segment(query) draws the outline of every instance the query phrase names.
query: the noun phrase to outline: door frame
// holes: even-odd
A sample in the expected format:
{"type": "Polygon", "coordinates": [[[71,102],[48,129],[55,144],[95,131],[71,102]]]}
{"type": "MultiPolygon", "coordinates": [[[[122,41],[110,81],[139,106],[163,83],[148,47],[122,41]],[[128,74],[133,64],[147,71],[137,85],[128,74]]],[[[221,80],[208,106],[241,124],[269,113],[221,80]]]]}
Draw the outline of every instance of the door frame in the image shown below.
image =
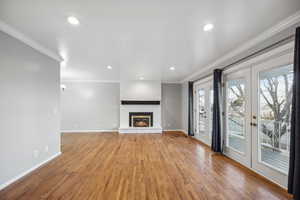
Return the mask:
{"type": "MultiPolygon", "coordinates": [[[[193,87],[194,91],[194,127],[195,125],[194,129],[197,125],[198,119],[197,111],[198,105],[197,96],[198,98],[197,90],[199,87],[205,89],[205,102],[206,106],[209,106],[210,104],[210,92],[212,87],[213,81],[212,83],[213,77],[211,76],[208,77],[194,83],[193,87]],[[202,84],[205,87],[201,87],[202,84]]],[[[198,140],[199,140],[209,146],[211,146],[211,137],[212,139],[211,129],[209,121],[211,118],[212,117],[209,111],[207,109],[207,117],[206,121],[207,121],[206,131],[209,132],[201,137],[200,135],[198,138],[196,131],[193,137],[198,140]]]]}
{"type": "Polygon", "coordinates": [[[251,67],[249,66],[247,67],[237,71],[228,73],[224,72],[223,87],[223,105],[224,111],[223,120],[224,140],[224,152],[228,157],[232,158],[245,166],[250,167],[251,167],[251,155],[252,149],[251,142],[252,144],[251,137],[251,127],[249,122],[251,119],[251,72],[251,67]],[[228,146],[227,145],[227,110],[227,80],[230,80],[241,79],[241,78],[245,80],[245,95],[246,99],[245,106],[245,125],[244,129],[245,139],[246,145],[245,152],[240,152],[235,149],[228,146]]]}
{"type": "MultiPolygon", "coordinates": [[[[259,125],[258,120],[257,122],[258,117],[259,97],[259,72],[275,69],[278,67],[293,64],[293,52],[287,53],[280,55],[275,58],[268,59],[266,61],[252,67],[252,80],[253,84],[252,93],[252,115],[257,117],[256,121],[252,119],[253,122],[259,125]]],[[[252,157],[252,168],[261,173],[265,176],[277,183],[283,186],[287,186],[288,180],[288,174],[280,170],[270,166],[266,163],[260,162],[260,154],[259,137],[259,126],[252,126],[252,140],[254,141],[252,145],[253,146],[252,157]]]]}
{"type": "MultiPolygon", "coordinates": [[[[277,47],[267,52],[261,54],[257,56],[231,67],[227,69],[222,73],[227,74],[233,73],[240,70],[257,65],[258,65],[274,58],[282,56],[286,54],[293,53],[294,51],[294,41],[292,41],[277,47]]],[[[269,180],[278,185],[286,189],[287,188],[287,184],[285,182],[281,182],[282,178],[273,178],[269,176],[260,170],[256,170],[258,169],[253,167],[253,163],[251,160],[251,165],[246,167],[253,171],[269,180]]],[[[239,161],[239,160],[232,156],[225,153],[225,156],[227,156],[240,163],[244,166],[245,164],[239,161]]],[[[251,139],[251,141],[255,141],[253,134],[252,134],[251,139]]],[[[224,124],[222,129],[225,133],[226,130],[224,124]]],[[[251,90],[252,92],[253,88],[251,85],[251,90]]],[[[224,119],[223,117],[223,122],[225,122],[224,119]]],[[[254,133],[253,132],[251,129],[251,133],[254,133]]],[[[251,151],[253,155],[253,151],[251,150],[251,151]]]]}

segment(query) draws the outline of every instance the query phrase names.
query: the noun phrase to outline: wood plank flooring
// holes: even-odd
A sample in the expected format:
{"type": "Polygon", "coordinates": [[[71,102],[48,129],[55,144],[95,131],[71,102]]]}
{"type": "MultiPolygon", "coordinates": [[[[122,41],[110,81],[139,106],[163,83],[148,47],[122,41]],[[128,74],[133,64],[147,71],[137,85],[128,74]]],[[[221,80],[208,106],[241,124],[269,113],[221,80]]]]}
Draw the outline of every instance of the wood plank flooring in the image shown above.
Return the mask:
{"type": "Polygon", "coordinates": [[[0,200],[25,199],[76,199],[83,200],[88,199],[111,200],[201,200],[209,199],[224,200],[261,199],[265,200],[280,199],[289,199],[290,197],[286,192],[231,160],[227,158],[212,152],[205,146],[194,140],[176,132],[160,134],[128,134],[120,135],[116,133],[62,134],[62,155],[0,192],[0,200]]]}

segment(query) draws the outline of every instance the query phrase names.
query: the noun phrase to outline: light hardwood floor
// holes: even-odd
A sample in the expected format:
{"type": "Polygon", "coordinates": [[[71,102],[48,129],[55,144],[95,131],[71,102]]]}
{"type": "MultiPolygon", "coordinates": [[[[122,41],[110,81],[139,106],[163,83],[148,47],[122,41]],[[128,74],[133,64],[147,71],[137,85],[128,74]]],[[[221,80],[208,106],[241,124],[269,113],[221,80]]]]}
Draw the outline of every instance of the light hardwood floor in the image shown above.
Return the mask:
{"type": "Polygon", "coordinates": [[[289,199],[289,195],[283,190],[233,161],[225,157],[211,152],[209,148],[190,138],[175,132],[160,134],[128,134],[120,135],[116,133],[62,134],[62,155],[0,192],[0,199],[28,199],[32,200],[39,199],[84,199],[115,200],[119,199],[130,200],[157,200],[161,199],[180,200],[224,199],[233,200],[253,199],[258,200],[289,199]]]}

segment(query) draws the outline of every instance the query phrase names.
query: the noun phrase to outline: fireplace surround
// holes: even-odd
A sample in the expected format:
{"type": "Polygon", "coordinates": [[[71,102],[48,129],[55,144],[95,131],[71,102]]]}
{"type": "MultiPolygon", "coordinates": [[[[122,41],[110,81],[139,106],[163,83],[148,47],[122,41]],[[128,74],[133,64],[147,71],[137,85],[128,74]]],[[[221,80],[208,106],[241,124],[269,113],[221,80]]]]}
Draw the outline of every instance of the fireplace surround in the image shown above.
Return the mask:
{"type": "Polygon", "coordinates": [[[145,134],[156,133],[162,133],[161,122],[161,82],[156,80],[121,80],[120,85],[120,120],[119,133],[141,133],[145,134]]]}

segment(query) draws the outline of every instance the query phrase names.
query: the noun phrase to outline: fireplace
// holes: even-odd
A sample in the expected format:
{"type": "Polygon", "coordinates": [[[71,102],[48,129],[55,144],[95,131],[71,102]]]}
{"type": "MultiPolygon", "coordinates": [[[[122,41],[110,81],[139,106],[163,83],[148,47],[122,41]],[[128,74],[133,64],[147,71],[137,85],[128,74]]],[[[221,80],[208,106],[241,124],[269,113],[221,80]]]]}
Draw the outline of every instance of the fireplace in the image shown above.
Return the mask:
{"type": "Polygon", "coordinates": [[[129,127],[153,127],[153,112],[129,112],[129,127]]]}

